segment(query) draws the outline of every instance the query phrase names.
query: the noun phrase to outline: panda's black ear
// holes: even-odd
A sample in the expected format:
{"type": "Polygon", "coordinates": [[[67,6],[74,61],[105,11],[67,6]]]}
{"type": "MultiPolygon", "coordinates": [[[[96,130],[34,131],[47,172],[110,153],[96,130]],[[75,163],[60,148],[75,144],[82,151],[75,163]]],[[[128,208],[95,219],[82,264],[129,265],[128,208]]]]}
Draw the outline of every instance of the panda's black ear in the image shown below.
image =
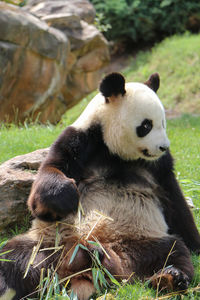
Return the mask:
{"type": "Polygon", "coordinates": [[[155,92],[157,92],[158,89],[160,84],[160,78],[158,73],[156,73],[152,74],[149,78],[148,81],[145,82],[145,84],[149,87],[155,92]]]}
{"type": "Polygon", "coordinates": [[[107,102],[111,102],[109,100],[109,98],[113,96],[115,97],[121,94],[122,96],[126,93],[125,88],[125,80],[123,76],[119,73],[111,73],[104,78],[100,84],[99,90],[105,98],[107,102]]]}

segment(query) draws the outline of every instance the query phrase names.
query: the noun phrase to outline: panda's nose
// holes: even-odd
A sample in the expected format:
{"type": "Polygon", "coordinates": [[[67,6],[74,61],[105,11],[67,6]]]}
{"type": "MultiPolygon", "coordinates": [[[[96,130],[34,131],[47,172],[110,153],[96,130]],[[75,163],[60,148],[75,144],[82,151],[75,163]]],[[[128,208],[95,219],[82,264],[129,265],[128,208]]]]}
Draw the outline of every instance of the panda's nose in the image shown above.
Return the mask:
{"type": "Polygon", "coordinates": [[[161,146],[159,147],[160,151],[165,152],[168,148],[168,146],[164,145],[165,146],[161,146]]]}

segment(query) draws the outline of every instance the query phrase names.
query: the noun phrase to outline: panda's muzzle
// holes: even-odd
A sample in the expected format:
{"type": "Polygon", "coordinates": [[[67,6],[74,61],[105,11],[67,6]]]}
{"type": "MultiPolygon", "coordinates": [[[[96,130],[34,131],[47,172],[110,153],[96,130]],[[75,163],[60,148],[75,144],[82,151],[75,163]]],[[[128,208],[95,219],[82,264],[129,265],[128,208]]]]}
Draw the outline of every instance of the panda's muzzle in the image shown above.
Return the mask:
{"type": "MultiPolygon", "coordinates": [[[[149,153],[148,149],[142,149],[141,151],[144,156],[150,158],[157,158],[162,154],[153,155],[149,153]]],[[[163,153],[169,148],[167,147],[159,147],[160,152],[163,153]]]]}
{"type": "Polygon", "coordinates": [[[149,154],[148,149],[144,149],[140,152],[142,152],[144,156],[149,157],[154,157],[154,156],[149,154]]]}

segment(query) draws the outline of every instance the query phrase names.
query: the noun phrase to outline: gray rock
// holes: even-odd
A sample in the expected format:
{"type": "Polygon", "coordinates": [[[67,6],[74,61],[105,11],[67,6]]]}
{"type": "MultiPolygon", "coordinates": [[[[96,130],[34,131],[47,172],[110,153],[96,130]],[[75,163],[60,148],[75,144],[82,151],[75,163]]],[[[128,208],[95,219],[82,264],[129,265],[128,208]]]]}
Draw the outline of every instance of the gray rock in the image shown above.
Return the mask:
{"type": "Polygon", "coordinates": [[[110,57],[109,58],[108,44],[102,34],[98,31],[96,27],[88,23],[93,22],[95,14],[95,11],[92,5],[86,0],[62,0],[57,1],[51,0],[29,0],[27,7],[24,8],[29,11],[41,19],[46,21],[48,25],[62,31],[65,35],[70,40],[71,50],[70,56],[68,62],[68,74],[66,77],[65,84],[62,89],[62,94],[67,108],[71,107],[90,92],[97,88],[102,72],[103,67],[108,64],[110,57]]]}
{"type": "Polygon", "coordinates": [[[95,10],[93,6],[89,1],[85,0],[52,0],[29,0],[24,8],[26,10],[27,10],[42,19],[47,17],[51,15],[63,15],[67,14],[71,16],[79,16],[79,18],[87,22],[88,23],[93,23],[95,16],[95,10]]]}
{"type": "Polygon", "coordinates": [[[19,8],[15,6],[4,4],[6,3],[0,3],[0,40],[8,42],[19,45],[35,52],[48,58],[60,60],[63,53],[66,49],[67,39],[66,35],[63,35],[62,32],[49,27],[46,23],[40,20],[34,16],[28,13],[23,11],[19,8]],[[60,48],[64,48],[62,52],[60,48]]]}
{"type": "Polygon", "coordinates": [[[12,122],[17,120],[22,122],[27,118],[31,118],[35,119],[40,114],[41,121],[45,121],[52,115],[51,121],[57,121],[60,117],[59,108],[62,112],[66,110],[66,105],[60,100],[61,89],[65,81],[66,75],[66,62],[69,51],[69,43],[65,35],[60,31],[50,27],[44,22],[17,7],[0,2],[0,95],[0,121],[12,122]],[[56,111],[55,116],[51,112],[55,109],[56,111]]]}
{"type": "Polygon", "coordinates": [[[34,180],[38,169],[42,161],[45,157],[48,152],[48,148],[46,149],[41,149],[25,155],[18,156],[0,165],[0,232],[2,233],[15,224],[21,224],[23,221],[25,216],[29,214],[26,203],[30,190],[32,183],[34,180]]]}
{"type": "Polygon", "coordinates": [[[25,8],[21,8],[1,2],[0,3],[0,115],[0,121],[11,122],[39,119],[42,122],[46,122],[57,123],[61,118],[62,114],[92,91],[97,88],[103,67],[109,62],[109,55],[107,42],[103,36],[94,26],[90,24],[94,19],[95,11],[92,5],[86,0],[62,0],[57,1],[53,0],[30,0],[25,8]]]}

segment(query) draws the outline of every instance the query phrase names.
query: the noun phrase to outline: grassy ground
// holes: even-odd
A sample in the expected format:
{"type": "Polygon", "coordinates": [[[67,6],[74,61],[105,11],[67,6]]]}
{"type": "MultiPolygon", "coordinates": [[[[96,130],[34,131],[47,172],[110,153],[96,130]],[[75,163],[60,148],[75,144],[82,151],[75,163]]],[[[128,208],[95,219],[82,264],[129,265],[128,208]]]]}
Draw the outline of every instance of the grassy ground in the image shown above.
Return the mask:
{"type": "Polygon", "coordinates": [[[85,98],[77,105],[68,111],[63,117],[59,124],[55,126],[49,124],[45,125],[33,124],[25,124],[17,128],[15,125],[4,126],[0,127],[0,163],[1,163],[15,156],[27,153],[41,148],[45,148],[51,145],[53,142],[64,129],[64,128],[72,123],[79,115],[93,96],[97,93],[95,92],[90,94],[87,98],[85,98]]]}
{"type": "MultiPolygon", "coordinates": [[[[199,87],[200,61],[200,36],[186,36],[182,37],[174,37],[166,40],[157,46],[150,52],[143,52],[138,55],[137,60],[131,59],[130,66],[123,72],[130,82],[131,80],[144,81],[148,78],[150,74],[156,71],[160,73],[161,79],[161,86],[159,91],[159,95],[165,105],[169,109],[178,109],[183,112],[188,112],[188,111],[200,113],[200,94],[199,87]]],[[[176,174],[186,196],[191,198],[196,206],[194,210],[195,220],[200,230],[200,214],[199,210],[200,204],[200,135],[199,131],[200,125],[200,117],[188,115],[183,115],[181,118],[169,120],[167,129],[171,144],[171,150],[176,162],[176,174]]],[[[18,128],[12,124],[10,127],[2,126],[0,130],[0,163],[12,157],[38,149],[49,146],[57,137],[64,128],[75,120],[94,94],[94,93],[79,104],[64,115],[62,121],[56,126],[49,125],[43,126],[37,124],[25,125],[18,128]]],[[[117,299],[159,299],[155,292],[140,283],[133,285],[127,285],[112,292],[117,299]]],[[[195,267],[195,277],[193,281],[189,295],[185,295],[183,299],[200,299],[200,294],[196,288],[200,281],[200,258],[194,255],[192,256],[195,267]]],[[[181,296],[172,296],[167,299],[181,299],[181,296]]]]}
{"type": "Polygon", "coordinates": [[[164,41],[153,48],[152,51],[140,52],[136,60],[132,58],[132,62],[125,72],[129,81],[135,81],[133,80],[142,81],[146,81],[148,77],[151,73],[158,72],[161,78],[161,86],[158,93],[164,104],[167,109],[174,109],[180,112],[200,113],[200,87],[199,83],[200,65],[200,35],[192,35],[186,34],[183,36],[176,36],[165,39],[164,41]]]}

